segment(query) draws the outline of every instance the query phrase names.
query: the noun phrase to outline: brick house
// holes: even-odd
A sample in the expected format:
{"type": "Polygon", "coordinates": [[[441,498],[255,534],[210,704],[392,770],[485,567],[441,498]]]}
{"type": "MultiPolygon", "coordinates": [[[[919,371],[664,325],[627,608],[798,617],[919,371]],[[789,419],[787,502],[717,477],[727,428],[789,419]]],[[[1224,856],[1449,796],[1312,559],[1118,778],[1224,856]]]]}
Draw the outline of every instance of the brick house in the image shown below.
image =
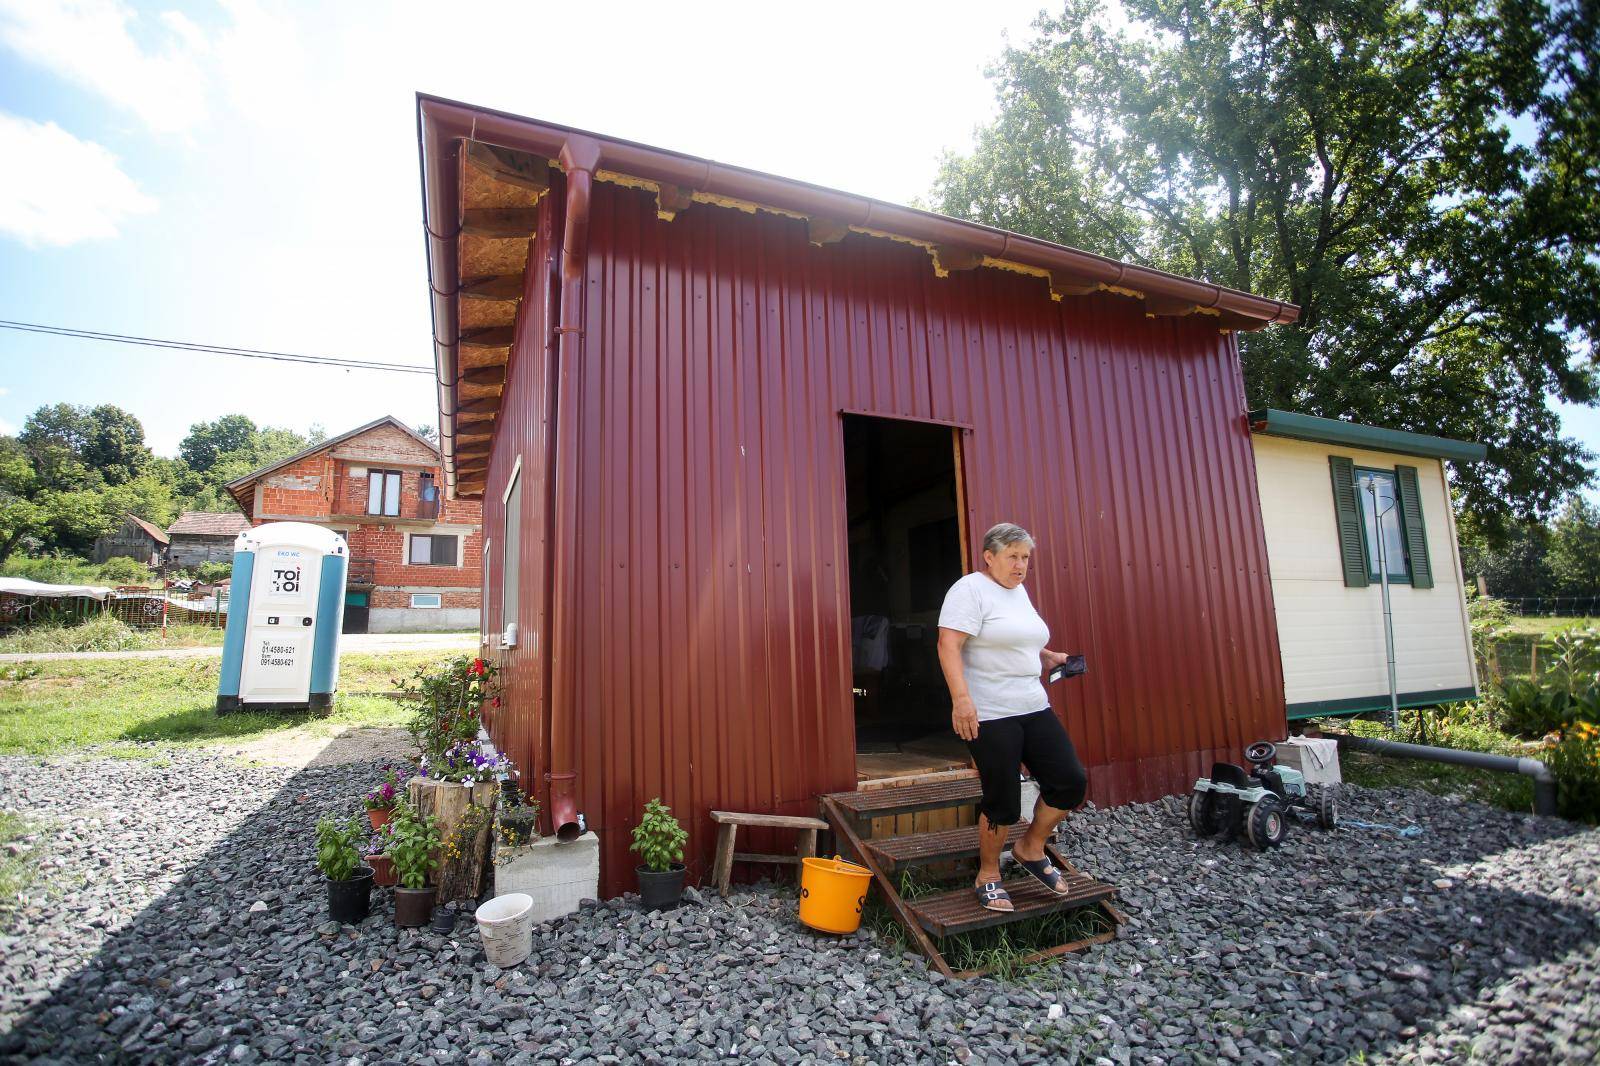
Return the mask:
{"type": "Polygon", "coordinates": [[[478,500],[444,500],[437,448],[394,417],[386,416],[243,476],[225,486],[253,525],[274,521],[301,521],[329,527],[345,536],[351,554],[344,623],[344,632],[430,631],[478,628],[481,607],[482,507],[478,500]]]}
{"type": "Polygon", "coordinates": [[[185,512],[165,531],[170,541],[166,553],[166,565],[175,568],[193,568],[208,562],[231,562],[235,539],[239,533],[249,528],[251,523],[245,516],[237,513],[185,512]]]}

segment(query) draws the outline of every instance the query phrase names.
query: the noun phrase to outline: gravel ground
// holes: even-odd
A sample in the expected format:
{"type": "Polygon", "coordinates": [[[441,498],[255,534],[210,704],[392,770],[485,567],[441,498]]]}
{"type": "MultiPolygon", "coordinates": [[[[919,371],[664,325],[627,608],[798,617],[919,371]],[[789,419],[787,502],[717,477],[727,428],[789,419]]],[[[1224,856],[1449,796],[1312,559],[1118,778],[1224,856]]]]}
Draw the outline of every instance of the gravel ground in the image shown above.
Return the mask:
{"type": "Polygon", "coordinates": [[[0,758],[0,807],[52,821],[39,843],[51,892],[0,921],[0,1058],[15,1061],[509,1061],[1028,1062],[1396,1061],[1594,1062],[1600,1040],[1600,832],[1415,793],[1346,789],[1347,814],[1370,821],[1424,826],[1423,836],[1408,841],[1366,830],[1298,831],[1272,856],[1188,836],[1173,801],[1079,814],[1063,837],[1075,862],[1120,885],[1129,921],[1119,941],[1029,972],[1021,983],[945,981],[865,932],[845,941],[810,934],[794,924],[792,888],[759,886],[724,902],[698,898],[670,915],[645,916],[627,899],[595,906],[538,930],[533,958],[513,972],[489,967],[467,920],[448,938],[394,928],[386,892],[375,893],[375,914],[358,928],[325,925],[323,884],[310,867],[310,826],[326,808],[348,809],[375,776],[373,764],[246,768],[205,752],[173,752],[167,765],[146,761],[0,758]]]}

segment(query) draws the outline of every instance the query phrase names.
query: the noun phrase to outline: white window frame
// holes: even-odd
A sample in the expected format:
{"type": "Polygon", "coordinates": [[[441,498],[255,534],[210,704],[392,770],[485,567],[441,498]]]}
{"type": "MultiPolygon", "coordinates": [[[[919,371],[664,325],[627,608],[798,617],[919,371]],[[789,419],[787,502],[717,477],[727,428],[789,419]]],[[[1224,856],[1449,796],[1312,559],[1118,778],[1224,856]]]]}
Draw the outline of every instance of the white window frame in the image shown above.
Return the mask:
{"type": "Polygon", "coordinates": [[[442,609],[442,593],[411,593],[410,598],[410,609],[442,609]],[[431,603],[419,603],[418,601],[429,599],[436,601],[431,603]]]}
{"type": "Polygon", "coordinates": [[[367,476],[368,482],[366,513],[376,517],[399,517],[403,497],[404,471],[381,468],[369,468],[367,476]],[[377,499],[378,510],[374,510],[374,488],[373,481],[375,477],[380,478],[377,499]],[[390,510],[391,500],[389,491],[391,477],[394,478],[392,504],[394,510],[390,510]]]}
{"type": "Polygon", "coordinates": [[[458,531],[443,530],[445,531],[418,531],[405,533],[403,564],[409,566],[423,566],[444,569],[461,569],[464,565],[464,551],[466,534],[458,531]],[[419,536],[438,537],[454,537],[456,541],[456,564],[412,563],[412,543],[414,538],[419,536]]]}

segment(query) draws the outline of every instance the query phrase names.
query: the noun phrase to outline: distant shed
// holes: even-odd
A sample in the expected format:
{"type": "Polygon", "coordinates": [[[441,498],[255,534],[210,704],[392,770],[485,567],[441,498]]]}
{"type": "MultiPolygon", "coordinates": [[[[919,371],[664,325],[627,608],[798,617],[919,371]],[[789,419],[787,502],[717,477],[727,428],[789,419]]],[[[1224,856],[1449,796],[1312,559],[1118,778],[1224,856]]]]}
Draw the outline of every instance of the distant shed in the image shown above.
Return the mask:
{"type": "Polygon", "coordinates": [[[1256,470],[1282,659],[1287,717],[1291,720],[1385,709],[1389,706],[1387,658],[1379,583],[1377,512],[1384,523],[1395,643],[1398,704],[1404,708],[1475,698],[1478,684],[1445,461],[1468,462],[1485,458],[1485,445],[1263,408],[1250,414],[1256,470]]]}
{"type": "Polygon", "coordinates": [[[155,567],[162,565],[169,542],[169,535],[157,526],[129,513],[115,530],[95,540],[92,560],[98,565],[116,557],[128,557],[148,566],[155,567]]]}
{"type": "Polygon", "coordinates": [[[237,535],[251,527],[250,519],[239,513],[185,512],[166,530],[171,542],[167,554],[168,565],[177,568],[192,568],[208,562],[232,562],[234,541],[237,535]]]}

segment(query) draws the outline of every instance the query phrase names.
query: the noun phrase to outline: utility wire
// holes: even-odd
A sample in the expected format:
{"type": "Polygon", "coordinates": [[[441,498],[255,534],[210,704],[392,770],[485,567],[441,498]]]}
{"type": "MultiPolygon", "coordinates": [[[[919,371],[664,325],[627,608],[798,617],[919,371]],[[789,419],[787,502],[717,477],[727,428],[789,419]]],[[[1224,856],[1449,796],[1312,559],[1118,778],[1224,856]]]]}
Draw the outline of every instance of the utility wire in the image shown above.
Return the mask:
{"type": "Polygon", "coordinates": [[[202,353],[331,366],[335,367],[433,375],[433,368],[412,366],[375,361],[310,355],[135,336],[7,320],[0,320],[0,328],[28,332],[90,340],[202,353]]]}

